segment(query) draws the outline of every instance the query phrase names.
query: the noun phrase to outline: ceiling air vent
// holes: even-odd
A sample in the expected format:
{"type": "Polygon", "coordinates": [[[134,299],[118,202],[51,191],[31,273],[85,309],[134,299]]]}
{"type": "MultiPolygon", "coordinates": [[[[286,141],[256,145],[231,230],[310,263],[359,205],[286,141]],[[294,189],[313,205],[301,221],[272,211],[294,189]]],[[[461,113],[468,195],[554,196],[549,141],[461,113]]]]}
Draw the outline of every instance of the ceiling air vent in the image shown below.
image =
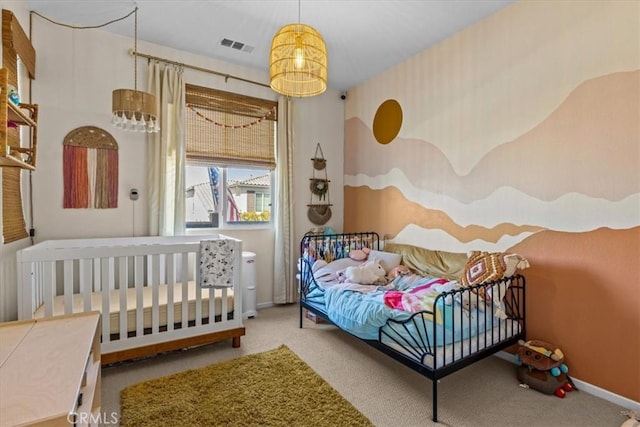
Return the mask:
{"type": "Polygon", "coordinates": [[[241,42],[232,40],[227,38],[224,38],[220,41],[220,45],[227,47],[244,52],[249,53],[253,51],[254,47],[241,42]]]}

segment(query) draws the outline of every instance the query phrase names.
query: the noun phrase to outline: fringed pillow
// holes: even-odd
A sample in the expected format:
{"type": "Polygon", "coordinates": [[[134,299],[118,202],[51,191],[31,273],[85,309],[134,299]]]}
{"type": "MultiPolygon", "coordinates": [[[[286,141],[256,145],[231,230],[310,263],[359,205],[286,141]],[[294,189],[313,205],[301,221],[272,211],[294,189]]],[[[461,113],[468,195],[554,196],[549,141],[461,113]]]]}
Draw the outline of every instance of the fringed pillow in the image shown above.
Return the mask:
{"type": "MultiPolygon", "coordinates": [[[[500,253],[494,253],[475,251],[470,252],[462,275],[459,280],[463,287],[468,287],[485,282],[496,281],[513,275],[517,269],[523,269],[529,267],[528,261],[524,258],[516,254],[500,253]]],[[[490,302],[492,298],[492,289],[487,289],[482,287],[473,291],[478,293],[485,301],[490,302]]]]}

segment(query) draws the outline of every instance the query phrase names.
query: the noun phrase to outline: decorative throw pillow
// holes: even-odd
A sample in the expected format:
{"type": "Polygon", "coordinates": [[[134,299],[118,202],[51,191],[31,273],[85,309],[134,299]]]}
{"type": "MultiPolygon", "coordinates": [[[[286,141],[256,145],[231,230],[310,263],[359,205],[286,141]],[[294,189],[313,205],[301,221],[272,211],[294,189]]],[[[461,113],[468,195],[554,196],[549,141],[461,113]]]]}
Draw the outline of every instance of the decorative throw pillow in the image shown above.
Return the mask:
{"type": "Polygon", "coordinates": [[[350,266],[355,266],[362,265],[364,261],[358,261],[348,258],[343,258],[331,262],[322,266],[318,270],[314,269],[313,273],[315,280],[319,282],[334,281],[338,280],[337,272],[345,269],[350,266]]]}
{"type": "Polygon", "coordinates": [[[448,252],[437,250],[432,250],[412,245],[386,242],[384,251],[394,253],[401,255],[402,264],[408,267],[412,273],[427,277],[438,278],[446,278],[450,280],[458,279],[462,274],[468,257],[467,253],[460,253],[448,252]]]}
{"type": "Polygon", "coordinates": [[[349,251],[348,256],[350,259],[358,261],[363,261],[367,260],[370,252],[370,249],[365,247],[366,248],[360,249],[354,249],[349,251]]]}
{"type": "Polygon", "coordinates": [[[386,272],[388,272],[399,265],[402,260],[402,254],[381,251],[375,250],[371,250],[368,257],[369,260],[378,260],[386,272]]]}
{"type": "MultiPolygon", "coordinates": [[[[513,275],[518,268],[523,269],[529,267],[528,261],[517,254],[494,253],[475,251],[469,252],[469,254],[460,282],[463,287],[468,287],[485,282],[495,281],[513,275]]],[[[487,289],[482,287],[475,290],[485,301],[490,302],[491,298],[492,289],[487,289]]]]}

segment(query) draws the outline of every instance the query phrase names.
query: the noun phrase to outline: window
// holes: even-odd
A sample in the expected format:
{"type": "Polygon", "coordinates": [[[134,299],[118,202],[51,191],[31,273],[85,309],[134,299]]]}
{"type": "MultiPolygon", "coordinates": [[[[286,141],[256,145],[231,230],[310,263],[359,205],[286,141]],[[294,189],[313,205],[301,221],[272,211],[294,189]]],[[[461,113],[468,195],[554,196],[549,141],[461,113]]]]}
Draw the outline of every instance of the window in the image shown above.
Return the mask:
{"type": "Polygon", "coordinates": [[[271,202],[272,172],[267,169],[245,169],[230,167],[203,166],[187,164],[185,181],[187,189],[186,194],[186,228],[215,228],[227,224],[269,223],[271,217],[271,202]]]}
{"type": "Polygon", "coordinates": [[[185,121],[186,125],[186,228],[213,228],[236,224],[260,224],[269,223],[271,219],[271,199],[275,158],[275,142],[277,119],[277,102],[240,95],[187,84],[185,121]]]}

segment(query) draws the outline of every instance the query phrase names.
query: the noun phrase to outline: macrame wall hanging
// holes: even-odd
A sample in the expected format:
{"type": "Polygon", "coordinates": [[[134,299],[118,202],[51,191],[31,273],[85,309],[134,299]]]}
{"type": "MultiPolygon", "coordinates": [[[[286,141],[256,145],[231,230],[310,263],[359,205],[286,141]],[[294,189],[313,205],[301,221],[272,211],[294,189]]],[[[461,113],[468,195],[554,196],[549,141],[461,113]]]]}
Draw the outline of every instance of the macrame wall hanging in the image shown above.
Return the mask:
{"type": "Polygon", "coordinates": [[[118,199],[118,145],[114,138],[106,131],[100,128],[92,126],[83,126],[75,129],[68,133],[63,142],[64,199],[64,208],[116,208],[118,199]]]}
{"type": "Polygon", "coordinates": [[[326,162],[319,142],[316,147],[315,157],[311,159],[313,163],[313,169],[312,178],[310,178],[310,190],[311,194],[308,206],[308,218],[314,225],[323,225],[330,219],[332,214],[329,193],[329,182],[326,169],[326,162]],[[317,178],[316,173],[322,175],[317,178]]]}

